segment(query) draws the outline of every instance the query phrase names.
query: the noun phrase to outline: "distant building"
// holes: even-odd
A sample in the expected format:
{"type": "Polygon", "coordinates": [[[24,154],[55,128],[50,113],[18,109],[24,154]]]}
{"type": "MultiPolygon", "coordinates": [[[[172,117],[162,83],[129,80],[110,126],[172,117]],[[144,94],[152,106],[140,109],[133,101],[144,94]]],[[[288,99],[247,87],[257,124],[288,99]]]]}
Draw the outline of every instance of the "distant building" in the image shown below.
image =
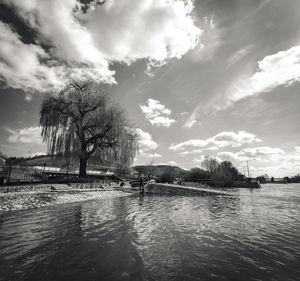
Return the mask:
{"type": "Polygon", "coordinates": [[[34,166],[33,168],[36,170],[40,171],[55,172],[60,172],[61,170],[62,169],[58,167],[54,167],[40,166],[34,166]]]}

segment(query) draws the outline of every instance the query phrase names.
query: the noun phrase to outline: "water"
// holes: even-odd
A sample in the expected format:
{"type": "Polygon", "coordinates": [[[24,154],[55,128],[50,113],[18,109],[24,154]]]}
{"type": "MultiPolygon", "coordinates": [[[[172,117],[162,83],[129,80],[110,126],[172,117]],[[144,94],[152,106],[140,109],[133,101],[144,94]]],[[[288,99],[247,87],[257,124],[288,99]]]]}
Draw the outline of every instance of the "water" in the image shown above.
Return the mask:
{"type": "Polygon", "coordinates": [[[209,196],[205,197],[178,197],[156,196],[112,198],[27,211],[20,211],[0,216],[0,280],[81,280],[252,280],[300,280],[300,185],[263,185],[262,189],[231,189],[232,197],[209,196]]]}

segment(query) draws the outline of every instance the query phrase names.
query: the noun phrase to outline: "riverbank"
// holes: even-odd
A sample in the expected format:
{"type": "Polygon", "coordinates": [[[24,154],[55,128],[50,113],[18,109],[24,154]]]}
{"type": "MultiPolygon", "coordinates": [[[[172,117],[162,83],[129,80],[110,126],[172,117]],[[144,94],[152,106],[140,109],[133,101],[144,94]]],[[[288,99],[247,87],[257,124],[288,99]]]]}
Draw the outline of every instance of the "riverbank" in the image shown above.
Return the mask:
{"type": "Polygon", "coordinates": [[[98,199],[102,198],[102,199],[114,197],[119,197],[130,196],[130,193],[125,193],[121,191],[112,189],[106,190],[100,189],[102,190],[71,190],[49,191],[32,191],[14,192],[10,192],[6,193],[0,192],[0,214],[11,211],[30,209],[38,208],[61,204],[71,203],[90,200],[98,199]]]}

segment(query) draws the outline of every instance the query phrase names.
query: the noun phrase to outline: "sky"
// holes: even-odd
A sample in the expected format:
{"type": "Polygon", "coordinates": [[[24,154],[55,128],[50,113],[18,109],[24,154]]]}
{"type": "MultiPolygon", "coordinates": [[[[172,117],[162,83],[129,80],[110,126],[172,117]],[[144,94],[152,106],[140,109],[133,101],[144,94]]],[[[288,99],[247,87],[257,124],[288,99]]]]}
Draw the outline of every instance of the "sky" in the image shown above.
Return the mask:
{"type": "Polygon", "coordinates": [[[45,95],[57,91],[71,79],[92,79],[100,83],[105,91],[125,109],[128,118],[136,129],[139,139],[140,151],[133,164],[169,164],[185,168],[200,167],[205,156],[215,157],[219,161],[229,160],[244,174],[248,160],[251,177],[266,174],[277,177],[300,174],[300,0],[294,0],[131,0],[83,1],[75,0],[0,0],[0,151],[9,156],[30,156],[46,153],[46,147],[40,138],[39,117],[40,105],[45,95]]]}

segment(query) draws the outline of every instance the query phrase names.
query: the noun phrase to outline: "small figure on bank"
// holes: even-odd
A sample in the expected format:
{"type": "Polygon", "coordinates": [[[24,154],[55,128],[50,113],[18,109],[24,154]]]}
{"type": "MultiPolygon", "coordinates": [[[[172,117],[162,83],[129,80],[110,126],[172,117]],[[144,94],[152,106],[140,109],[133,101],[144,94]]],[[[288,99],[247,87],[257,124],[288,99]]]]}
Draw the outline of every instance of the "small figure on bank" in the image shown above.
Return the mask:
{"type": "Polygon", "coordinates": [[[139,186],[139,190],[141,190],[141,194],[145,193],[144,192],[144,186],[143,177],[143,173],[140,177],[139,186]]]}
{"type": "Polygon", "coordinates": [[[179,185],[185,185],[183,180],[180,176],[179,178],[179,182],[178,180],[179,185]]]}

